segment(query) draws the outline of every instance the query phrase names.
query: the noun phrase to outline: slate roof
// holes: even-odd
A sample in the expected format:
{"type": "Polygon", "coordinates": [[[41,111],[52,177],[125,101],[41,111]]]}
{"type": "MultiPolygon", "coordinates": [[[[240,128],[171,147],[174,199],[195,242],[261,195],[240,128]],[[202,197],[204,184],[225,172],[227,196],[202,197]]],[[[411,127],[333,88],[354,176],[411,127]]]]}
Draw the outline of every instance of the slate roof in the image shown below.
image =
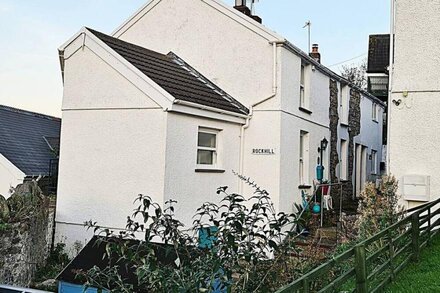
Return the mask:
{"type": "Polygon", "coordinates": [[[165,55],[115,38],[96,31],[88,28],[86,28],[102,41],[120,55],[151,79],[178,100],[190,102],[219,109],[241,114],[248,114],[249,110],[244,106],[207,79],[184,61],[172,52],[165,55]]]}
{"type": "Polygon", "coordinates": [[[0,153],[19,169],[24,172],[26,176],[31,176],[48,175],[50,160],[56,158],[44,137],[51,138],[52,143],[56,143],[56,139],[60,136],[61,119],[45,115],[14,108],[6,106],[0,105],[0,153]]]}
{"type": "Polygon", "coordinates": [[[390,61],[390,34],[379,34],[377,35],[370,35],[369,38],[368,64],[367,69],[367,73],[388,73],[388,68],[390,61]]]}

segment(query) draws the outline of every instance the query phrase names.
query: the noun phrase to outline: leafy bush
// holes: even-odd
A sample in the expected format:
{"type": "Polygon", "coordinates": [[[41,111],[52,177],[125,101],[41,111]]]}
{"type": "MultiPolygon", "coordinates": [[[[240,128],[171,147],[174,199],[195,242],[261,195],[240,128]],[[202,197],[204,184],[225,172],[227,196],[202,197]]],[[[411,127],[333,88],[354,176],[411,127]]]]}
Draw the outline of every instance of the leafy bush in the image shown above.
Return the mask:
{"type": "Polygon", "coordinates": [[[65,243],[57,243],[51,251],[46,261],[46,266],[39,268],[33,281],[35,289],[48,290],[57,290],[56,286],[54,287],[49,287],[38,285],[38,284],[47,280],[54,279],[64,268],[70,261],[69,257],[65,251],[65,243]]]}
{"type": "Polygon", "coordinates": [[[364,190],[362,191],[358,209],[359,218],[356,224],[359,234],[360,239],[365,239],[372,236],[382,230],[403,218],[403,208],[398,205],[398,202],[400,197],[397,193],[398,183],[394,176],[383,176],[380,184],[378,188],[372,183],[367,183],[364,190]]]}
{"type": "Polygon", "coordinates": [[[297,220],[295,214],[276,213],[268,193],[246,178],[241,178],[254,188],[254,194],[248,199],[234,193],[228,193],[227,187],[220,187],[217,192],[222,198],[220,204],[206,203],[197,209],[192,227],[188,230],[183,230],[183,224],[174,216],[174,206],[176,202],[172,200],[168,201],[164,210],[148,196],[139,195],[135,202],[139,204],[132,216],[127,219],[126,231],[116,233],[99,227],[96,222],[88,222],[87,226],[94,229],[95,233],[103,237],[99,238],[100,244],[105,244],[109,265],[105,268],[95,267],[87,272],[78,274],[86,278],[88,285],[100,288],[111,288],[118,292],[212,292],[216,290],[239,292],[263,292],[272,291],[289,282],[301,272],[299,260],[289,257],[293,249],[292,243],[297,234],[290,230],[297,220]],[[131,283],[123,277],[126,271],[133,275],[131,283]],[[204,242],[200,243],[197,234],[203,230],[204,242]],[[141,237],[143,241],[132,241],[141,237]]]}

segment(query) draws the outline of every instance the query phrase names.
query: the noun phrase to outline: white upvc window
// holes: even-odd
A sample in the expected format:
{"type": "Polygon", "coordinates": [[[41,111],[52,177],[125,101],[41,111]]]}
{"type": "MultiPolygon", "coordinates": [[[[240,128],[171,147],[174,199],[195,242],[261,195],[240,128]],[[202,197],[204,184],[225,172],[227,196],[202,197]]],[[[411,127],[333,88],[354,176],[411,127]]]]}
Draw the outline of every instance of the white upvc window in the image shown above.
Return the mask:
{"type": "Polygon", "coordinates": [[[378,122],[378,108],[377,104],[373,102],[372,105],[372,120],[378,122]]]}
{"type": "Polygon", "coordinates": [[[378,167],[377,160],[377,152],[376,150],[372,150],[371,155],[371,173],[373,174],[377,174],[377,165],[378,167]]]}
{"type": "Polygon", "coordinates": [[[301,131],[300,134],[300,138],[299,159],[299,175],[300,185],[308,185],[309,183],[309,171],[308,173],[309,167],[309,133],[305,131],[301,131]]]}
{"type": "Polygon", "coordinates": [[[347,171],[348,163],[347,165],[348,159],[348,144],[347,140],[342,139],[341,142],[340,149],[341,147],[340,154],[340,179],[343,180],[347,180],[347,176],[348,170],[347,171]]]}
{"type": "Polygon", "coordinates": [[[307,108],[306,102],[305,81],[305,65],[303,64],[301,64],[300,79],[300,107],[305,108],[307,108]]]}
{"type": "Polygon", "coordinates": [[[340,107],[341,111],[340,112],[340,123],[343,124],[348,124],[349,106],[350,89],[348,85],[342,85],[341,83],[340,100],[340,107]]]}
{"type": "Polygon", "coordinates": [[[219,130],[212,129],[206,128],[199,128],[198,134],[197,153],[197,165],[201,167],[217,167],[219,159],[218,156],[218,138],[219,130]]]}

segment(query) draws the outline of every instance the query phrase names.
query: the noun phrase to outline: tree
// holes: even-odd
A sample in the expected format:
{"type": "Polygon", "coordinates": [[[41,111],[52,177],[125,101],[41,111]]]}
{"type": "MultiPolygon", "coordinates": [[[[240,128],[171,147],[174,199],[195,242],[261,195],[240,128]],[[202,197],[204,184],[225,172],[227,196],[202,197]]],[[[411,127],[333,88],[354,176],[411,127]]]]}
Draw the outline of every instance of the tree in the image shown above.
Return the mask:
{"type": "Polygon", "coordinates": [[[366,90],[367,88],[367,79],[366,75],[367,65],[367,60],[363,59],[360,63],[356,64],[355,63],[348,65],[343,65],[341,71],[341,75],[360,88],[366,90]]]}

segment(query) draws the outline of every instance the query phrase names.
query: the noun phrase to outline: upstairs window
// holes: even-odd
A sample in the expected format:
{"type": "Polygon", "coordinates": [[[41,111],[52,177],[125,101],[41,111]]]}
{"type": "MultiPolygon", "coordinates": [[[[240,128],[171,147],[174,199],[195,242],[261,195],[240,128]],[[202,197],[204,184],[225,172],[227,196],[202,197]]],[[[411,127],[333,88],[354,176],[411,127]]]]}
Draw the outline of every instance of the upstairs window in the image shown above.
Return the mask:
{"type": "Polygon", "coordinates": [[[305,86],[305,65],[303,64],[301,65],[300,78],[300,107],[305,108],[306,108],[307,104],[306,106],[305,86]]]}
{"type": "Polygon", "coordinates": [[[217,146],[218,140],[218,131],[210,129],[203,128],[199,128],[198,136],[197,155],[197,165],[206,166],[212,166],[212,167],[217,165],[218,157],[218,150],[217,146]]]}
{"type": "Polygon", "coordinates": [[[346,85],[341,85],[340,98],[340,123],[343,124],[347,125],[348,124],[349,106],[349,92],[350,90],[348,86],[346,85]]]}
{"type": "Polygon", "coordinates": [[[373,102],[372,107],[372,120],[378,122],[378,108],[377,104],[373,102]]]}

